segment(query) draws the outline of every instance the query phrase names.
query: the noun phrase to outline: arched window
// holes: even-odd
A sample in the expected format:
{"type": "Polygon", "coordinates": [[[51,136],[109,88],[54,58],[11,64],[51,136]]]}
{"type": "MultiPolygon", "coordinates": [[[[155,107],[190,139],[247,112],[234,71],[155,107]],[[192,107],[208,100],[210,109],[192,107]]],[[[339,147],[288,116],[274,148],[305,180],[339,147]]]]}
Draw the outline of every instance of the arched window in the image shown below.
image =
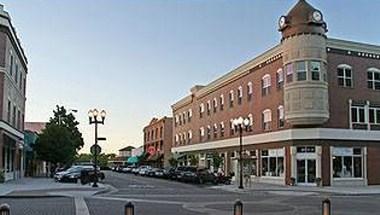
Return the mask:
{"type": "Polygon", "coordinates": [[[199,111],[200,117],[201,119],[203,117],[204,109],[204,105],[202,102],[199,107],[199,111]]]}
{"type": "Polygon", "coordinates": [[[224,122],[221,122],[220,125],[220,136],[223,137],[224,137],[224,122]]]}
{"type": "Polygon", "coordinates": [[[238,93],[238,104],[240,105],[242,102],[243,94],[243,90],[242,86],[239,86],[237,93],[238,91],[237,95],[238,93]]]}
{"type": "Polygon", "coordinates": [[[253,86],[252,82],[249,82],[247,85],[247,97],[248,101],[251,101],[252,99],[253,90],[253,86]]]}
{"type": "Polygon", "coordinates": [[[352,75],[352,67],[349,65],[345,64],[342,64],[337,67],[337,71],[338,85],[340,86],[347,87],[351,87],[353,86],[352,75]]]}
{"type": "Polygon", "coordinates": [[[224,107],[224,97],[222,93],[219,98],[220,110],[223,111],[224,107]]]}
{"type": "Polygon", "coordinates": [[[175,136],[175,144],[178,145],[179,139],[179,137],[177,133],[175,136]]]}
{"type": "Polygon", "coordinates": [[[232,89],[229,94],[229,96],[230,108],[234,107],[233,106],[234,96],[234,92],[232,89]]]}
{"type": "Polygon", "coordinates": [[[192,136],[192,132],[193,131],[189,130],[187,136],[188,134],[188,138],[186,139],[188,139],[188,143],[191,143],[192,136]]]}
{"type": "Polygon", "coordinates": [[[202,126],[199,130],[199,134],[200,142],[202,142],[204,135],[204,129],[202,126]]]}
{"type": "Polygon", "coordinates": [[[250,114],[248,116],[249,121],[250,119],[250,123],[248,129],[250,131],[254,130],[253,129],[253,116],[254,115],[250,114]]]}
{"type": "Polygon", "coordinates": [[[207,139],[210,139],[211,137],[211,127],[209,124],[207,127],[207,139]]]}
{"type": "Polygon", "coordinates": [[[217,124],[215,123],[213,127],[213,130],[214,138],[217,138],[218,128],[217,124]]]}
{"type": "Polygon", "coordinates": [[[217,111],[218,102],[217,104],[217,98],[214,98],[213,101],[213,112],[216,113],[217,111]]]}
{"type": "Polygon", "coordinates": [[[262,126],[264,131],[267,131],[271,129],[272,114],[270,109],[267,109],[262,112],[262,126]]]}
{"type": "Polygon", "coordinates": [[[191,122],[192,114],[192,109],[189,109],[188,112],[188,122],[191,122]]]}
{"type": "Polygon", "coordinates": [[[368,79],[367,81],[367,85],[369,89],[378,90],[380,90],[380,70],[376,68],[369,68],[367,71],[367,75],[368,79]]]}
{"type": "Polygon", "coordinates": [[[269,94],[270,93],[271,79],[270,75],[268,74],[267,74],[263,76],[262,79],[262,95],[265,96],[269,94]]]}
{"type": "Polygon", "coordinates": [[[284,79],[284,74],[282,69],[281,68],[277,70],[276,75],[277,88],[280,89],[283,87],[284,79]]]}
{"type": "Polygon", "coordinates": [[[278,127],[280,128],[284,127],[285,123],[284,108],[282,105],[280,105],[277,110],[278,120],[278,127]]]}

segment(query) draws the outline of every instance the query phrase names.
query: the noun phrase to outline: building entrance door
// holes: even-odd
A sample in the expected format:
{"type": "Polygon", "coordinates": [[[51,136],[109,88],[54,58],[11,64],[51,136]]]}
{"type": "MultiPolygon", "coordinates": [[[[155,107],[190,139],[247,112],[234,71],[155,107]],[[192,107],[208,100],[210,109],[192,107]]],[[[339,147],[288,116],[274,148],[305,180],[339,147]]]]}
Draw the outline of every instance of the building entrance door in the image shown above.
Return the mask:
{"type": "Polygon", "coordinates": [[[297,160],[297,184],[304,185],[315,185],[316,177],[316,160],[314,159],[301,159],[297,160]]]}

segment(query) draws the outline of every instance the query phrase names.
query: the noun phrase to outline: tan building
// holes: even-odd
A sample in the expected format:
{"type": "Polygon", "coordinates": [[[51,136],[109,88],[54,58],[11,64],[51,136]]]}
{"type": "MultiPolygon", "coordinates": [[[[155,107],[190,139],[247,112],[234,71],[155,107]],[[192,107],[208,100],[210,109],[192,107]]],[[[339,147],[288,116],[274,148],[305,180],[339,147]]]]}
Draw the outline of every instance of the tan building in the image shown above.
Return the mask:
{"type": "Polygon", "coordinates": [[[8,12],[4,11],[3,6],[0,4],[0,169],[4,170],[5,174],[5,180],[10,180],[18,178],[23,175],[24,168],[23,153],[23,141],[24,137],[23,130],[24,124],[25,102],[26,98],[25,96],[27,69],[27,60],[15,30],[8,12]]]}
{"type": "Polygon", "coordinates": [[[172,152],[197,155],[200,165],[209,167],[213,165],[210,153],[217,153],[224,158],[223,168],[225,172],[238,174],[239,138],[232,120],[241,117],[249,119],[249,125],[243,132],[244,156],[244,167],[249,170],[253,180],[284,184],[313,185],[322,184],[326,186],[335,185],[363,185],[380,184],[380,137],[380,88],[380,46],[330,38],[327,35],[327,25],[321,12],[303,0],[299,1],[285,16],[280,17],[278,25],[282,38],[279,44],[221,77],[204,86],[196,86],[191,89],[191,94],[172,105],[174,119],[173,142],[172,152]]]}
{"type": "Polygon", "coordinates": [[[160,119],[153,118],[149,124],[143,129],[144,135],[144,152],[148,153],[147,162],[153,166],[158,167],[165,167],[169,166],[169,160],[171,155],[172,139],[173,134],[172,133],[173,125],[173,121],[171,117],[164,117],[160,119]]]}

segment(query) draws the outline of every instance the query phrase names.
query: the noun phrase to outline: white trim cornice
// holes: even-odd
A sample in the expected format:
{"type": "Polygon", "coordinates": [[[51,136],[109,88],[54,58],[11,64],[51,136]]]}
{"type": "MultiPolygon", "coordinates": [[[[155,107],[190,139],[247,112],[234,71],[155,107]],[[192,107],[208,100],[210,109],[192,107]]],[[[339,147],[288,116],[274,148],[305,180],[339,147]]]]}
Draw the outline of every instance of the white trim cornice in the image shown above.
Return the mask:
{"type": "Polygon", "coordinates": [[[4,121],[0,121],[0,129],[2,129],[18,138],[22,140],[24,139],[24,134],[20,131],[14,128],[5,122],[4,121]]]}
{"type": "MultiPolygon", "coordinates": [[[[308,140],[312,139],[333,140],[350,140],[373,141],[379,141],[380,145],[380,131],[356,130],[345,129],[323,128],[308,128],[304,129],[290,129],[260,134],[247,136],[243,137],[243,145],[251,145],[265,143],[285,141],[292,140],[308,140]]],[[[223,140],[195,144],[183,146],[173,147],[171,152],[185,152],[207,150],[222,148],[239,146],[239,142],[237,137],[223,140]]]]}

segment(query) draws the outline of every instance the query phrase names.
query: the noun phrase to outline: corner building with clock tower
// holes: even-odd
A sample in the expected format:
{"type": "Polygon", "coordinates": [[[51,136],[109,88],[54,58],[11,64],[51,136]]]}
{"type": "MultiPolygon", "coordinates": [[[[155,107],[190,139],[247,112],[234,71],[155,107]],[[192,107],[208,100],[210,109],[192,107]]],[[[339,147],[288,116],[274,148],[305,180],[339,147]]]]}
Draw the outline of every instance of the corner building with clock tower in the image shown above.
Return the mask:
{"type": "Polygon", "coordinates": [[[303,0],[299,0],[287,14],[280,17],[278,25],[282,37],[279,44],[242,65],[206,85],[196,85],[190,90],[190,94],[172,105],[173,117],[173,140],[172,151],[182,165],[190,165],[196,161],[198,166],[203,166],[215,170],[219,168],[239,179],[239,134],[234,125],[234,119],[241,117],[249,120],[242,131],[244,175],[255,181],[302,186],[363,186],[380,184],[380,117],[380,46],[376,45],[331,38],[327,36],[328,29],[322,12],[303,0]],[[223,157],[223,162],[219,167],[215,165],[215,156],[223,157]]]}

